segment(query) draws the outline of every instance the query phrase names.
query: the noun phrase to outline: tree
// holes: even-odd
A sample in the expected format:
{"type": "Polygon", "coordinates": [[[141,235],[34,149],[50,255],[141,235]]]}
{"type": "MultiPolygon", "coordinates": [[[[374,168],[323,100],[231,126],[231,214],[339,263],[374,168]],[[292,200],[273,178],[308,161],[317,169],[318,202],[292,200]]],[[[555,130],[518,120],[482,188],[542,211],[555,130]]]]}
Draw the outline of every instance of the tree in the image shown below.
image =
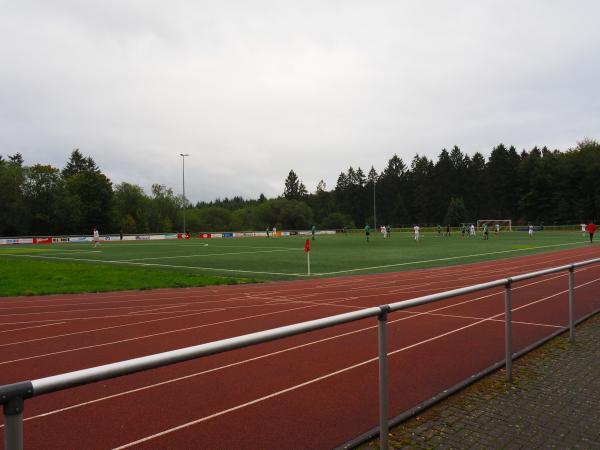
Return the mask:
{"type": "Polygon", "coordinates": [[[8,161],[3,161],[0,165],[0,235],[12,235],[25,234],[27,227],[27,218],[28,212],[23,199],[23,185],[25,178],[25,171],[22,165],[23,161],[21,155],[18,153],[8,157],[8,161]]]}
{"type": "Polygon", "coordinates": [[[452,198],[448,206],[446,214],[444,218],[444,223],[452,225],[457,225],[468,221],[468,213],[465,207],[463,198],[459,197],[460,198],[452,198]]]}
{"type": "Polygon", "coordinates": [[[290,170],[289,174],[285,181],[284,193],[283,194],[284,198],[291,200],[299,200],[307,195],[307,191],[305,185],[301,181],[293,170],[290,170]]]}
{"type": "Polygon", "coordinates": [[[95,227],[108,232],[112,229],[112,202],[113,198],[112,185],[110,181],[104,174],[97,172],[81,172],[66,178],[66,188],[69,194],[78,199],[79,217],[79,222],[72,222],[71,230],[80,233],[91,233],[91,230],[95,227]]]}
{"type": "Polygon", "coordinates": [[[181,199],[175,196],[172,189],[160,184],[153,184],[151,188],[152,197],[150,203],[150,211],[149,226],[151,231],[160,232],[171,232],[175,231],[175,224],[181,222],[177,219],[182,206],[181,199]]]}
{"type": "Polygon", "coordinates": [[[28,234],[47,234],[60,233],[63,224],[60,218],[60,212],[61,208],[60,199],[66,195],[65,188],[65,184],[59,170],[51,166],[37,164],[25,170],[25,176],[22,188],[23,197],[28,213],[28,234]]]}
{"type": "Polygon", "coordinates": [[[65,167],[62,172],[63,177],[67,178],[78,174],[84,172],[99,172],[99,168],[91,157],[84,157],[79,149],[74,149],[65,167]]]}
{"type": "Polygon", "coordinates": [[[150,231],[149,225],[151,209],[151,200],[145,193],[142,187],[124,182],[116,186],[114,190],[113,213],[113,220],[115,224],[115,230],[118,231],[122,230],[128,233],[142,233],[150,231]]]}

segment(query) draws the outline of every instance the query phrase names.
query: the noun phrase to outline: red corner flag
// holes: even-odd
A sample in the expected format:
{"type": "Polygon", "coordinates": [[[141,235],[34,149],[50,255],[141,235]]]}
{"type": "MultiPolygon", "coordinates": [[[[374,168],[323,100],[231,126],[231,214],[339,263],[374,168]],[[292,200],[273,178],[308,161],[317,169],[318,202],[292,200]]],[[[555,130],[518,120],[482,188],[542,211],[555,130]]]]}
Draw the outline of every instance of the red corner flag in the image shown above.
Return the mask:
{"type": "Polygon", "coordinates": [[[309,251],[310,253],[310,240],[308,239],[307,238],[305,243],[304,250],[304,251],[308,253],[309,251]]]}

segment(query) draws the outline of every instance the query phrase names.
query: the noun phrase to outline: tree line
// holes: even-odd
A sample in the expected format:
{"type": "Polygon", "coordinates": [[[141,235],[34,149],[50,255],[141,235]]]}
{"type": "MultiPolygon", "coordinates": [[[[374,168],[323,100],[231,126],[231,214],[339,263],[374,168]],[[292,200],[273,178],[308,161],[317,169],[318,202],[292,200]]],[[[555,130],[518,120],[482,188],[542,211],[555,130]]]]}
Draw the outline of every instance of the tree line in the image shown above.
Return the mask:
{"type": "MultiPolygon", "coordinates": [[[[600,144],[592,140],[584,140],[575,147],[564,152],[537,147],[519,152],[512,146],[497,145],[487,160],[480,152],[469,156],[456,146],[449,150],[443,149],[435,160],[417,154],[408,165],[395,154],[390,158],[385,168],[378,173],[373,166],[366,174],[360,167],[351,167],[339,174],[335,187],[329,190],[322,180],[310,194],[298,175],[292,169],[285,180],[282,195],[269,199],[262,194],[256,199],[246,199],[240,196],[190,204],[186,201],[186,224],[189,231],[259,230],[275,226],[280,229],[305,229],[314,224],[320,228],[361,228],[367,223],[373,226],[376,213],[377,225],[386,224],[393,226],[447,224],[455,225],[480,219],[508,219],[524,223],[565,224],[598,219],[600,211],[600,144]]],[[[154,183],[149,194],[140,186],[125,182],[114,185],[90,156],[84,156],[78,149],[73,151],[62,169],[40,164],[26,166],[20,153],[0,157],[0,232],[1,236],[88,233],[95,227],[106,233],[182,232],[184,199],[167,186],[154,183]]]]}

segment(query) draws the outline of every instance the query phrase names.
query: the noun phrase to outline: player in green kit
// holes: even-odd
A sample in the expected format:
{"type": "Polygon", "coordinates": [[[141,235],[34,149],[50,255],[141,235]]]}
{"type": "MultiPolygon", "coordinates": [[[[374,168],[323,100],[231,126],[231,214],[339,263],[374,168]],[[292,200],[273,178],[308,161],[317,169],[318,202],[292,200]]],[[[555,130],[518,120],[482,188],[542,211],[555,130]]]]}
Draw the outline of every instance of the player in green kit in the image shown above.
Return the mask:
{"type": "Polygon", "coordinates": [[[315,239],[316,228],[315,225],[312,225],[311,232],[312,236],[312,240],[316,240],[315,239]]]}
{"type": "Polygon", "coordinates": [[[367,224],[366,224],[364,229],[365,233],[366,241],[369,242],[370,234],[370,226],[367,224]]]}
{"type": "Polygon", "coordinates": [[[438,237],[442,235],[441,234],[442,229],[441,225],[438,224],[437,227],[437,231],[438,237]]]}

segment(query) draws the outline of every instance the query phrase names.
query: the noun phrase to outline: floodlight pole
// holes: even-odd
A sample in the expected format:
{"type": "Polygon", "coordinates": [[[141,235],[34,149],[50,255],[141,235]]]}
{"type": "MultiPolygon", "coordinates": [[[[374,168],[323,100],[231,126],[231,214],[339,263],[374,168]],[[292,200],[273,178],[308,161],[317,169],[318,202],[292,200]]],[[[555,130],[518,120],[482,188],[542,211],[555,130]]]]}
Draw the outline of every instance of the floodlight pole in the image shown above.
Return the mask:
{"type": "Polygon", "coordinates": [[[179,154],[182,158],[183,165],[182,166],[182,173],[183,195],[183,233],[185,236],[186,232],[186,211],[187,203],[185,195],[185,157],[190,155],[188,154],[179,154]]]}
{"type": "Polygon", "coordinates": [[[374,229],[378,228],[377,227],[376,222],[376,178],[374,175],[373,180],[373,200],[374,220],[374,229]]]}

